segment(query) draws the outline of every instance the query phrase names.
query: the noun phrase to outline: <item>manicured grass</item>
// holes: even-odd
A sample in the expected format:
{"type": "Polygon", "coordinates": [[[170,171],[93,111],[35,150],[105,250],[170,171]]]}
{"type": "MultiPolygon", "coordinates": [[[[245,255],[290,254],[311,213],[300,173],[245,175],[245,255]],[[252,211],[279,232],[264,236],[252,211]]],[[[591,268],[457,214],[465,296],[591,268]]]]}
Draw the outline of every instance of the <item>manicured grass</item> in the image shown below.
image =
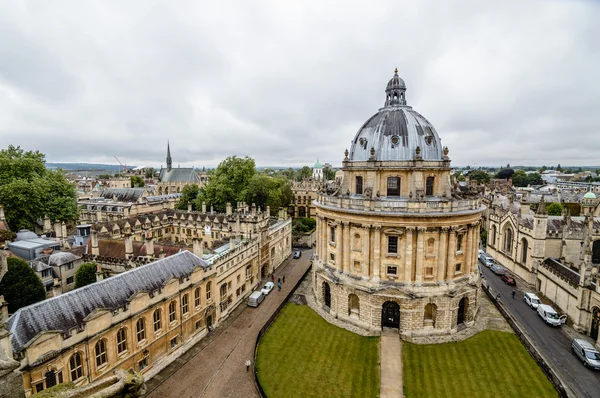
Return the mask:
{"type": "Polygon", "coordinates": [[[514,334],[505,332],[486,330],[462,342],[433,345],[417,345],[404,342],[402,347],[404,388],[405,397],[475,397],[479,398],[488,397],[530,397],[534,398],[549,397],[558,397],[557,393],[545,375],[514,334]]]}
{"type": "Polygon", "coordinates": [[[306,305],[287,304],[276,320],[263,337],[258,350],[257,367],[259,380],[267,396],[271,398],[286,397],[377,397],[379,393],[379,337],[363,337],[332,325],[327,322],[306,305]]]}

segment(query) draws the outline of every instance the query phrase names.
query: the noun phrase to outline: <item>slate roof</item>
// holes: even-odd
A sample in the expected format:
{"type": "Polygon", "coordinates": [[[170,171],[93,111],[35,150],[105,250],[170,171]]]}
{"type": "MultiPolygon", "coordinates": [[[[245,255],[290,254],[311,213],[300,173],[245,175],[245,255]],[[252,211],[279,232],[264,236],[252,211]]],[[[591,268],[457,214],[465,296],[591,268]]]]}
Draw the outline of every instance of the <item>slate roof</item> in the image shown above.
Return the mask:
{"type": "Polygon", "coordinates": [[[171,168],[171,170],[164,168],[160,170],[159,181],[165,183],[169,182],[173,182],[178,183],[178,182],[187,183],[199,183],[200,179],[196,173],[193,168],[171,168]]]}
{"type": "Polygon", "coordinates": [[[42,254],[33,260],[35,261],[39,261],[44,263],[50,266],[59,266],[79,260],[81,257],[78,256],[70,252],[55,252],[51,254],[42,254]]]}
{"type": "MultiPolygon", "coordinates": [[[[102,257],[125,259],[125,243],[123,240],[103,239],[98,239],[98,255],[102,257]]],[[[165,245],[154,243],[154,255],[157,256],[161,249],[167,257],[178,253],[186,247],[175,245],[165,245]]],[[[147,256],[148,254],[146,242],[132,241],[133,251],[133,257],[143,256],[147,256]]],[[[91,238],[87,244],[88,247],[87,252],[88,254],[92,253],[91,238]]]]}
{"type": "Polygon", "coordinates": [[[162,259],[72,291],[34,304],[20,309],[8,319],[7,326],[12,334],[11,341],[14,353],[19,353],[23,351],[26,344],[39,333],[45,331],[59,331],[66,334],[72,329],[83,324],[85,318],[97,309],[104,309],[115,310],[126,305],[131,297],[138,292],[149,292],[162,288],[167,281],[173,277],[180,278],[189,276],[197,266],[208,267],[206,262],[187,250],[176,255],[162,259]]]}
{"type": "Polygon", "coordinates": [[[112,200],[115,196],[117,201],[131,202],[135,202],[144,195],[144,188],[109,188],[103,190],[100,196],[106,199],[110,199],[112,200]]]}
{"type": "Polygon", "coordinates": [[[36,239],[39,237],[35,233],[26,229],[22,229],[17,232],[15,241],[20,241],[25,240],[36,239]]]}

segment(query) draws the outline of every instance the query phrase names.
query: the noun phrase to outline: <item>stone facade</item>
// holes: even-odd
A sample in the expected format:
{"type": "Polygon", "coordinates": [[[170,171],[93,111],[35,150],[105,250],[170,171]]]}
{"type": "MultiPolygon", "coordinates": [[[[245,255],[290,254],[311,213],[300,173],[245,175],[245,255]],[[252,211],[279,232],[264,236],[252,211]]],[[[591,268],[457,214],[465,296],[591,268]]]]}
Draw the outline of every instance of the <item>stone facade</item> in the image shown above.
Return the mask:
{"type": "Polygon", "coordinates": [[[334,193],[323,187],[315,202],[317,217],[317,246],[313,264],[313,288],[317,303],[339,319],[376,331],[385,326],[398,328],[402,336],[454,334],[460,327],[472,325],[478,306],[480,281],[477,266],[480,218],[484,209],[476,192],[458,190],[450,184],[450,161],[447,148],[443,148],[435,130],[426,120],[405,104],[405,84],[396,74],[386,89],[386,105],[360,129],[342,163],[343,179],[334,193]]]}
{"type": "Polygon", "coordinates": [[[314,202],[317,198],[319,189],[323,185],[322,181],[311,178],[308,178],[301,181],[293,183],[293,201],[290,207],[290,213],[295,218],[301,218],[308,217],[315,218],[316,214],[316,208],[314,202]]]}

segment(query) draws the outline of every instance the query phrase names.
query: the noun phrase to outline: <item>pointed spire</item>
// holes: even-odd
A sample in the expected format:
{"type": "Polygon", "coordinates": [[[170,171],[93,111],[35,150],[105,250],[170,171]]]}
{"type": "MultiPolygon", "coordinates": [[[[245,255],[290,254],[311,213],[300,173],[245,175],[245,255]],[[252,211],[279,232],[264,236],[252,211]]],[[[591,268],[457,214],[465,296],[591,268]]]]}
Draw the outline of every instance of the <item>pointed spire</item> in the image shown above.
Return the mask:
{"type": "Polygon", "coordinates": [[[545,215],[547,214],[546,209],[544,198],[544,195],[542,195],[536,213],[538,215],[545,215]]]}
{"type": "Polygon", "coordinates": [[[172,167],[172,160],[170,150],[170,144],[168,140],[167,152],[167,156],[166,160],[167,166],[167,171],[170,171],[172,167]]]}

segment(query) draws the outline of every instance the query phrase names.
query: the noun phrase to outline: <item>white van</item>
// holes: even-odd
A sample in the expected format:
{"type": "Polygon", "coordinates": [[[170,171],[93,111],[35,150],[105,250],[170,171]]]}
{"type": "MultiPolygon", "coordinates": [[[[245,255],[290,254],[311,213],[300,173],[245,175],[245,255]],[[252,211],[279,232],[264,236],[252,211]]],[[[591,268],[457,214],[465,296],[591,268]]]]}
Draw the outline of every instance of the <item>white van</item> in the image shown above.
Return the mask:
{"type": "Polygon", "coordinates": [[[545,323],[554,326],[560,326],[566,322],[566,315],[559,316],[558,314],[551,306],[543,304],[539,304],[537,310],[538,314],[541,316],[545,323]]]}
{"type": "Polygon", "coordinates": [[[541,300],[538,297],[538,296],[533,293],[524,293],[523,297],[526,304],[530,307],[534,309],[537,309],[539,304],[541,304],[541,300]]]}
{"type": "Polygon", "coordinates": [[[254,307],[258,307],[263,300],[264,300],[264,296],[262,292],[260,291],[255,291],[249,296],[248,301],[248,306],[254,307]]]}
{"type": "Polygon", "coordinates": [[[591,343],[583,339],[574,338],[572,342],[571,351],[576,355],[577,355],[584,365],[585,366],[593,369],[600,370],[600,354],[591,343]]]}

